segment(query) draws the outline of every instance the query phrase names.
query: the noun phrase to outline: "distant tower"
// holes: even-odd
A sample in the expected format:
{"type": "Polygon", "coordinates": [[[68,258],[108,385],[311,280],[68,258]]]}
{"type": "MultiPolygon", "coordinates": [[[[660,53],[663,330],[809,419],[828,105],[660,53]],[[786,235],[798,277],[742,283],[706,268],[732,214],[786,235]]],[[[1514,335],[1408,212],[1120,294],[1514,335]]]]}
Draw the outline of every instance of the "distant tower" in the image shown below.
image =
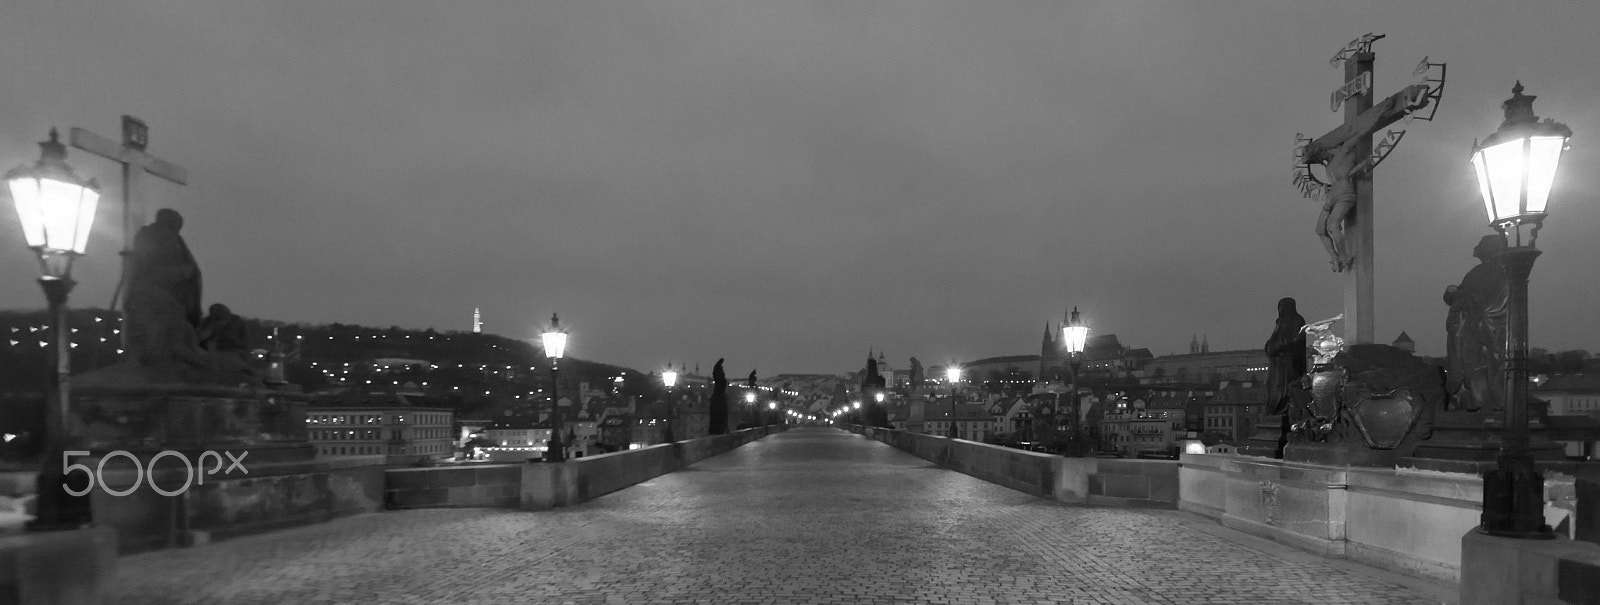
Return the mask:
{"type": "Polygon", "coordinates": [[[472,331],[474,333],[481,333],[482,324],[481,319],[481,313],[479,308],[474,308],[473,314],[472,331]]]}
{"type": "Polygon", "coordinates": [[[1415,341],[1403,330],[1393,342],[1392,346],[1407,352],[1410,353],[1415,353],[1415,341]]]}
{"type": "Polygon", "coordinates": [[[1057,346],[1048,320],[1045,326],[1041,347],[1039,368],[1036,378],[1038,382],[1047,382],[1047,371],[1055,357],[1057,346]]]}
{"type": "Polygon", "coordinates": [[[1193,334],[1191,339],[1190,348],[1190,354],[1196,354],[1201,352],[1200,347],[1199,339],[1197,334],[1193,334]]]}
{"type": "Polygon", "coordinates": [[[1208,353],[1209,351],[1208,337],[1203,336],[1200,348],[1200,353],[1208,353]]]}

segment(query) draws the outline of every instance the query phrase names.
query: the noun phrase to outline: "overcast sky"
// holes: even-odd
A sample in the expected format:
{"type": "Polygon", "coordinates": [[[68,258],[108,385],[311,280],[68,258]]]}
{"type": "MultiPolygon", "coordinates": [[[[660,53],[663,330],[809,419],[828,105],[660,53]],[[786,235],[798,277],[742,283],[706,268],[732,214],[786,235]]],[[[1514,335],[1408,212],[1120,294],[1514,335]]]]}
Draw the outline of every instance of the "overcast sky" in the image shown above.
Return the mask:
{"type": "MultiPolygon", "coordinates": [[[[1259,348],[1271,331],[1278,297],[1294,296],[1310,321],[1341,313],[1341,282],[1312,232],[1319,204],[1302,198],[1289,182],[1294,134],[1322,135],[1340,122],[1327,100],[1343,76],[1328,60],[1351,39],[1376,31],[1378,96],[1403,87],[1424,55],[1450,66],[1436,121],[1416,121],[1376,175],[1377,335],[1385,343],[1406,330],[1424,354],[1443,355],[1444,291],[1476,263],[1470,250],[1488,228],[1466,156],[1473,141],[1495,130],[1515,79],[1539,97],[1534,110],[1576,131],[1555,191],[1530,289],[1534,347],[1599,349],[1600,215],[1600,2],[1403,2],[798,2],[202,2],[11,2],[0,14],[0,169],[32,162],[49,127],[83,127],[116,139],[124,112],[150,124],[150,152],[188,168],[189,185],[149,184],[150,208],[174,207],[188,219],[184,233],[205,274],[205,303],[223,302],[247,317],[466,331],[478,306],[490,333],[531,339],[555,310],[572,332],[571,355],[644,369],[727,358],[730,373],[837,372],[858,368],[869,347],[886,351],[893,366],[1036,352],[1045,326],[1075,304],[1096,331],[1160,354],[1186,351],[1192,334],[1208,335],[1212,350],[1259,348]]],[[[113,162],[74,150],[68,161],[106,186],[89,256],[78,261],[73,305],[106,307],[118,277],[120,174],[113,162]]],[[[0,218],[0,308],[42,307],[36,265],[8,208],[0,218]]]]}

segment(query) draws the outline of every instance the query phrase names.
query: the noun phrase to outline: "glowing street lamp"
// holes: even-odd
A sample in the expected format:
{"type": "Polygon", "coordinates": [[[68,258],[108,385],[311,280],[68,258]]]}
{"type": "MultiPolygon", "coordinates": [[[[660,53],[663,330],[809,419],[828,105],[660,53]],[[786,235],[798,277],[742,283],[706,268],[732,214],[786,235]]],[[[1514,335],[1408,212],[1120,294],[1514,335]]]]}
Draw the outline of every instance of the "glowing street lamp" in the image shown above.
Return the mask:
{"type": "Polygon", "coordinates": [[[1082,355],[1085,348],[1089,328],[1083,323],[1077,308],[1074,306],[1063,329],[1063,337],[1064,347],[1068,357],[1072,378],[1071,388],[1073,421],[1074,433],[1078,432],[1082,416],[1078,388],[1078,381],[1082,355]]]}
{"type": "Polygon", "coordinates": [[[545,462],[563,462],[565,458],[564,446],[561,441],[561,420],[558,399],[558,390],[559,380],[558,369],[559,361],[563,356],[568,337],[565,331],[559,327],[559,319],[553,312],[550,326],[541,336],[545,354],[550,359],[552,376],[551,404],[552,414],[552,430],[545,457],[545,462]]]}
{"type": "Polygon", "coordinates": [[[677,382],[679,376],[678,372],[672,369],[670,365],[662,374],[662,380],[667,392],[667,410],[668,414],[666,419],[664,441],[670,443],[675,441],[675,436],[673,432],[673,423],[676,408],[673,390],[677,382]]]}
{"type": "Polygon", "coordinates": [[[956,411],[956,385],[961,381],[962,369],[953,364],[946,368],[946,377],[950,390],[951,411],[947,434],[948,438],[953,438],[957,437],[957,430],[955,421],[956,411]]]}
{"type": "Polygon", "coordinates": [[[1541,253],[1535,246],[1537,235],[1547,214],[1546,207],[1561,156],[1572,133],[1569,127],[1547,119],[1541,122],[1531,110],[1535,96],[1523,95],[1520,81],[1512,88],[1513,97],[1502,104],[1505,118],[1498,130],[1480,143],[1475,141],[1471,159],[1491,226],[1506,238],[1508,249],[1500,256],[1508,278],[1506,369],[1511,383],[1506,408],[1505,433],[1495,469],[1485,473],[1480,531],[1487,534],[1515,538],[1549,539],[1555,537],[1543,516],[1542,479],[1529,452],[1527,405],[1528,307],[1527,286],[1533,263],[1541,253]]]}
{"type": "Polygon", "coordinates": [[[60,462],[70,440],[69,408],[70,402],[70,329],[67,306],[68,295],[75,284],[71,277],[72,260],[85,253],[99,197],[99,185],[92,179],[86,181],[77,176],[67,163],[65,146],[59,142],[57,130],[51,129],[49,141],[40,142],[41,157],[34,165],[14,167],[4,177],[23,230],[24,241],[39,257],[41,272],[39,282],[45,294],[54,323],[57,367],[54,402],[45,419],[44,469],[37,478],[37,516],[27,527],[33,530],[77,529],[91,520],[87,496],[70,496],[60,462]]]}

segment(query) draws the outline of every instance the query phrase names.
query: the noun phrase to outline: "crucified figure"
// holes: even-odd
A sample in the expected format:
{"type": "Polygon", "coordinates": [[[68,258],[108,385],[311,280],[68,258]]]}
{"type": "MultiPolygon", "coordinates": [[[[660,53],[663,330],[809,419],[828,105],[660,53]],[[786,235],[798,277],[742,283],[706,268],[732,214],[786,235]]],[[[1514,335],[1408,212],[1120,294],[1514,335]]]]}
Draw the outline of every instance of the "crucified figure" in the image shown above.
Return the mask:
{"type": "Polygon", "coordinates": [[[1374,113],[1356,124],[1355,136],[1343,140],[1331,148],[1318,147],[1316,141],[1307,145],[1304,158],[1307,164],[1324,164],[1329,178],[1329,188],[1315,226],[1315,231],[1329,255],[1334,272],[1341,272],[1353,267],[1355,259],[1350,248],[1345,228],[1356,205],[1357,197],[1355,180],[1366,167],[1366,154],[1357,154],[1357,144],[1365,140],[1370,141],[1371,134],[1375,132],[1379,116],[1374,113]]]}
{"type": "Polygon", "coordinates": [[[1354,268],[1355,258],[1350,246],[1345,228],[1357,206],[1357,179],[1372,169],[1370,140],[1373,134],[1405,116],[1409,112],[1427,105],[1428,86],[1413,84],[1347,121],[1332,133],[1307,144],[1302,155],[1306,164],[1324,164],[1330,185],[1314,229],[1329,254],[1335,273],[1354,268]]]}

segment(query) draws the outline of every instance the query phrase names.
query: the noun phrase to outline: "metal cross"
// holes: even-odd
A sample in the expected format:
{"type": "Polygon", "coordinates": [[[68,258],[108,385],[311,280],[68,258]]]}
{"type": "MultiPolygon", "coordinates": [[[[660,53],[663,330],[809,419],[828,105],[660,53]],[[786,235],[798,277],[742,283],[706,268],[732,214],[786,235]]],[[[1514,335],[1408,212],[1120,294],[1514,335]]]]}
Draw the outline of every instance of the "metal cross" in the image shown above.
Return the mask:
{"type": "Polygon", "coordinates": [[[121,350],[129,350],[129,333],[127,315],[125,286],[131,259],[130,248],[134,233],[145,221],[144,209],[138,205],[141,176],[147,172],[168,181],[182,185],[187,183],[187,173],[184,168],[144,152],[148,142],[148,126],[142,121],[132,116],[122,115],[123,140],[120,144],[97,134],[80,128],[72,128],[70,132],[70,144],[74,147],[112,160],[121,164],[123,169],[123,247],[121,253],[123,260],[122,274],[117,289],[117,297],[123,300],[123,313],[120,333],[121,350]]]}
{"type": "Polygon", "coordinates": [[[1329,102],[1333,112],[1344,108],[1344,124],[1313,140],[1297,135],[1294,183],[1306,197],[1324,202],[1317,224],[1317,233],[1332,258],[1333,271],[1345,273],[1344,306],[1346,341],[1352,343],[1374,343],[1373,298],[1373,247],[1372,170],[1388,156],[1403,135],[1406,129],[1390,130],[1374,149],[1372,135],[1398,121],[1416,119],[1431,120],[1433,113],[1423,116],[1412,113],[1433,104],[1435,113],[1442,92],[1444,65],[1431,63],[1425,58],[1415,73],[1423,79],[1374,104],[1372,43],[1384,36],[1368,34],[1351,42],[1331,60],[1332,65],[1344,65],[1346,82],[1334,92],[1329,102]],[[1328,175],[1326,183],[1310,172],[1311,164],[1325,164],[1328,175]],[[1434,67],[1440,68],[1437,79],[1428,77],[1434,67]]]}

